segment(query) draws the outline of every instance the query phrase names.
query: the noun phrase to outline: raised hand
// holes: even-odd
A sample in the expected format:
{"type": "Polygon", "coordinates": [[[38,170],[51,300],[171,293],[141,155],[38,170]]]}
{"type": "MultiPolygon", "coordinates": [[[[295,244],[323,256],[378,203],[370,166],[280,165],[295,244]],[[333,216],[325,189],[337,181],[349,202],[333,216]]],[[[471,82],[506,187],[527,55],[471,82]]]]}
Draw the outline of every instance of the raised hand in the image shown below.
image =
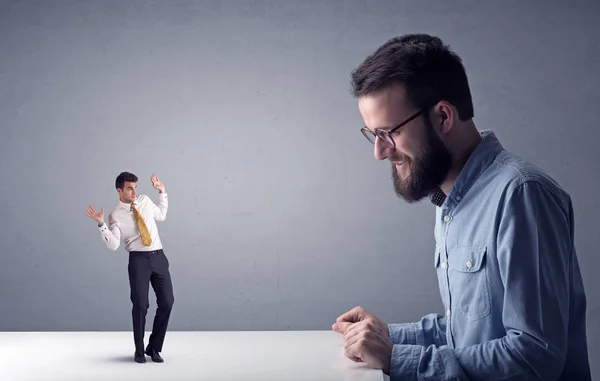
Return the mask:
{"type": "Polygon", "coordinates": [[[156,175],[157,174],[152,174],[151,179],[151,180],[153,187],[157,189],[160,193],[164,193],[165,192],[165,188],[164,184],[160,181],[156,175]]]}
{"type": "Polygon", "coordinates": [[[91,218],[97,221],[97,222],[100,226],[104,221],[104,211],[102,207],[99,212],[96,212],[91,205],[88,205],[87,208],[86,215],[91,218]]]}

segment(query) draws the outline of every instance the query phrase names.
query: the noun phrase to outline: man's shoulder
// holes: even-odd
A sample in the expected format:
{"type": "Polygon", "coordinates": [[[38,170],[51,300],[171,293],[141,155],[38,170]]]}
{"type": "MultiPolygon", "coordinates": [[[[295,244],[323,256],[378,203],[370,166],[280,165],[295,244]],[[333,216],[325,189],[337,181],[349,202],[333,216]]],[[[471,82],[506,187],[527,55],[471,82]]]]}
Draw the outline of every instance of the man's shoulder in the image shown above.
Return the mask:
{"type": "Polygon", "coordinates": [[[122,207],[119,206],[121,205],[116,205],[118,206],[113,207],[108,216],[110,221],[111,220],[114,221],[118,221],[119,213],[121,213],[124,211],[122,207]]]}
{"type": "Polygon", "coordinates": [[[512,152],[503,149],[497,156],[491,169],[494,180],[494,185],[507,192],[511,193],[516,189],[525,185],[532,185],[538,189],[545,192],[549,192],[561,200],[565,201],[571,197],[557,180],[540,167],[512,152]]]}
{"type": "Polygon", "coordinates": [[[136,203],[142,207],[146,206],[153,203],[150,197],[145,194],[139,194],[136,198],[136,203]]]}

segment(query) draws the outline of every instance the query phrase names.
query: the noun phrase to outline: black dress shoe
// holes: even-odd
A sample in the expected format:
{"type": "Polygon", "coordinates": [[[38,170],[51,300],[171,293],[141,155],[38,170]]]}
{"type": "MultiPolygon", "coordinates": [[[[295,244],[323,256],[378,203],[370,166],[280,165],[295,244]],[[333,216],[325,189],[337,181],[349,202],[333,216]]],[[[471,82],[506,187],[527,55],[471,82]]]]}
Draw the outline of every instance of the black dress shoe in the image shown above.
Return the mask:
{"type": "Polygon", "coordinates": [[[164,361],[160,355],[159,354],[159,353],[154,350],[147,347],[145,351],[145,354],[151,357],[152,361],[155,362],[160,363],[164,362],[164,361]]]}
{"type": "Polygon", "coordinates": [[[144,354],[140,354],[136,353],[134,356],[134,358],[135,362],[140,363],[144,363],[146,362],[146,358],[145,358],[144,354]]]}

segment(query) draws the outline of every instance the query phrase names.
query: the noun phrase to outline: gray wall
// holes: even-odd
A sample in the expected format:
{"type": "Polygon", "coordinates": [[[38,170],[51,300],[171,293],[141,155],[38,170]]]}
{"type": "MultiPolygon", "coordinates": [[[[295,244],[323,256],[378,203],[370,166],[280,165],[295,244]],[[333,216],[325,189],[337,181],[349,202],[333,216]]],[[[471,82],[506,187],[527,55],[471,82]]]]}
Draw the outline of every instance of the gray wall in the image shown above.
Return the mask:
{"type": "Polygon", "coordinates": [[[463,57],[470,76],[479,128],[494,129],[505,146],[548,170],[573,196],[577,217],[577,244],[589,300],[589,334],[591,363],[600,361],[600,326],[595,318],[600,312],[598,265],[599,163],[595,151],[600,142],[598,101],[599,91],[598,2],[503,2],[387,1],[75,1],[2,1],[0,7],[0,212],[0,330],[130,330],[130,314],[126,252],[106,250],[93,221],[83,215],[87,203],[110,210],[118,202],[113,180],[120,171],[129,170],[141,176],[139,190],[157,199],[149,179],[153,171],[164,181],[170,196],[169,216],[159,227],[172,268],[176,299],[171,326],[172,330],[327,329],[338,314],[360,303],[388,321],[410,321],[441,308],[433,265],[433,208],[427,202],[411,206],[394,197],[388,164],[374,161],[371,147],[359,132],[362,122],[354,100],[349,94],[349,72],[381,43],[397,34],[420,31],[439,35],[463,57]]]}

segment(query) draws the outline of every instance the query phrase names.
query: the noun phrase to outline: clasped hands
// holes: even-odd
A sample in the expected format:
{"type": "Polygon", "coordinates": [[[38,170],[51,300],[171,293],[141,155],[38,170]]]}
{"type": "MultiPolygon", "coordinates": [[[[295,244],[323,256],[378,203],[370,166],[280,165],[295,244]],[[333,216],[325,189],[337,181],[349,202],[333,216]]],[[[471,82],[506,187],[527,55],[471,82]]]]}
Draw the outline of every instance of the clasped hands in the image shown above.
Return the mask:
{"type": "Polygon", "coordinates": [[[361,307],[356,307],[338,317],[332,327],[333,330],[343,336],[345,341],[344,349],[345,356],[356,362],[363,362],[369,366],[376,369],[381,369],[385,374],[389,374],[393,344],[390,338],[389,330],[387,324],[372,314],[361,307]]]}

